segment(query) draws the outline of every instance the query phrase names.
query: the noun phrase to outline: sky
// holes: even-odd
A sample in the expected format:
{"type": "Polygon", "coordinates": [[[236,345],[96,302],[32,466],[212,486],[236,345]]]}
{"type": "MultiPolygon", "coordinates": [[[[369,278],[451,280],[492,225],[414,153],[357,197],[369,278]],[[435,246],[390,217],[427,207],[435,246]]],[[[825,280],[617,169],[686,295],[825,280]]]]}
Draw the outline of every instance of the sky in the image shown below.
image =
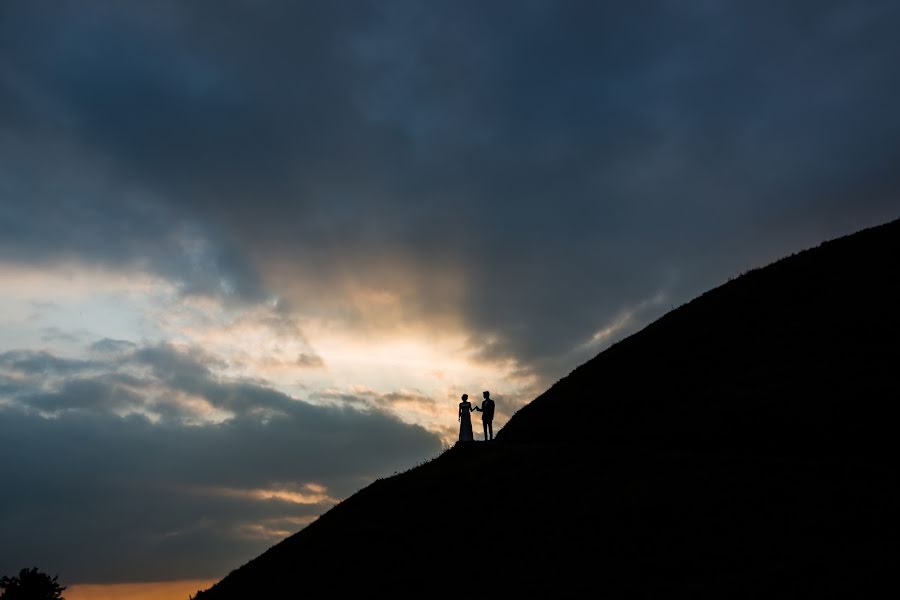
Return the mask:
{"type": "Polygon", "coordinates": [[[490,390],[497,403],[496,425],[580,363],[705,290],[753,268],[827,239],[900,217],[900,36],[900,6],[891,1],[491,1],[373,2],[9,0],[0,3],[0,461],[6,493],[0,494],[0,574],[35,564],[66,583],[106,585],[219,579],[366,484],[434,457],[456,440],[458,396],[490,390]]]}

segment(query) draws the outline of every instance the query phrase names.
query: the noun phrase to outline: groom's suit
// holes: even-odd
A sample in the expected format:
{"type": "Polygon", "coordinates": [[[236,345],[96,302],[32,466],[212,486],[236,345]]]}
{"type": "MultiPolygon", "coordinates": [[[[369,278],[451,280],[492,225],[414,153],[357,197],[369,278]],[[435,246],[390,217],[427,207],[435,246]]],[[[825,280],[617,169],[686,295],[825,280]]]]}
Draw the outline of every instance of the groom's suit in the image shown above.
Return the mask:
{"type": "Polygon", "coordinates": [[[480,408],[482,416],[485,440],[488,440],[490,435],[490,439],[493,439],[492,423],[495,405],[493,400],[487,397],[483,402],[480,408]]]}

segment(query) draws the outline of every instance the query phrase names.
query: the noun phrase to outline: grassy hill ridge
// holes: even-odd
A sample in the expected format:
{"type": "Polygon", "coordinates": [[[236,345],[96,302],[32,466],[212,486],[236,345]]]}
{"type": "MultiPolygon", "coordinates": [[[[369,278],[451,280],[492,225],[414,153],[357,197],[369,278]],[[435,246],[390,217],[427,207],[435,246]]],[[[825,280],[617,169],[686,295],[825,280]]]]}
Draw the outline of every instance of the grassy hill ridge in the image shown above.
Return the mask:
{"type": "Polygon", "coordinates": [[[297,597],[321,594],[461,595],[476,591],[502,596],[582,597],[586,594],[649,597],[671,594],[784,597],[864,593],[882,579],[890,582],[900,556],[897,510],[900,493],[896,454],[900,391],[897,373],[900,336],[900,220],[805,251],[744,275],[693,300],[584,364],[516,414],[493,443],[460,445],[416,469],[372,484],[198,596],[200,600],[297,597]]]}

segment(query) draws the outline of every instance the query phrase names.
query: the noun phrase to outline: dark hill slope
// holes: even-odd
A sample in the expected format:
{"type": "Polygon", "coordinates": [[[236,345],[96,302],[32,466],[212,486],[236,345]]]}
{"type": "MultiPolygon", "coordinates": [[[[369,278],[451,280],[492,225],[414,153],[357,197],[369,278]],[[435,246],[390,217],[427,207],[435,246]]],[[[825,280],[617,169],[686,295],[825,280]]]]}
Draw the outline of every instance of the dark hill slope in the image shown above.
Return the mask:
{"type": "Polygon", "coordinates": [[[865,593],[882,579],[891,583],[900,559],[898,462],[895,457],[900,395],[897,371],[900,324],[897,316],[900,221],[819,246],[746,275],[696,299],[583,365],[517,414],[494,443],[460,445],[415,470],[374,483],[200,595],[200,600],[366,595],[412,597],[478,595],[544,597],[656,597],[682,594],[728,597],[798,597],[865,593]]]}
{"type": "Polygon", "coordinates": [[[724,449],[781,455],[858,457],[879,462],[895,451],[900,399],[900,220],[810,249],[746,274],[691,301],[581,366],[517,413],[498,436],[505,441],[521,442],[536,439],[589,439],[597,448],[624,443],[718,451],[724,449]]]}

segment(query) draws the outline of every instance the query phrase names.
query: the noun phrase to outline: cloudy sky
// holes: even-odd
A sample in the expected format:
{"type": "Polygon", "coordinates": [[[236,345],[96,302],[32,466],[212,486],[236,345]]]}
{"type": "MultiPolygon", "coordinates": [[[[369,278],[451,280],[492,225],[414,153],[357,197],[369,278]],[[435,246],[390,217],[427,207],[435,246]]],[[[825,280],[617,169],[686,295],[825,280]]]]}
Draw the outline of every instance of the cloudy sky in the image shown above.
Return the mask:
{"type": "Polygon", "coordinates": [[[900,35],[900,8],[894,1],[648,1],[611,3],[570,1],[386,1],[370,2],[6,0],[0,4],[0,464],[0,574],[35,564],[73,584],[219,578],[369,482],[432,457],[455,438],[457,396],[491,389],[498,402],[498,424],[548,385],[610,344],[726,278],[826,239],[900,216],[900,35]]]}

